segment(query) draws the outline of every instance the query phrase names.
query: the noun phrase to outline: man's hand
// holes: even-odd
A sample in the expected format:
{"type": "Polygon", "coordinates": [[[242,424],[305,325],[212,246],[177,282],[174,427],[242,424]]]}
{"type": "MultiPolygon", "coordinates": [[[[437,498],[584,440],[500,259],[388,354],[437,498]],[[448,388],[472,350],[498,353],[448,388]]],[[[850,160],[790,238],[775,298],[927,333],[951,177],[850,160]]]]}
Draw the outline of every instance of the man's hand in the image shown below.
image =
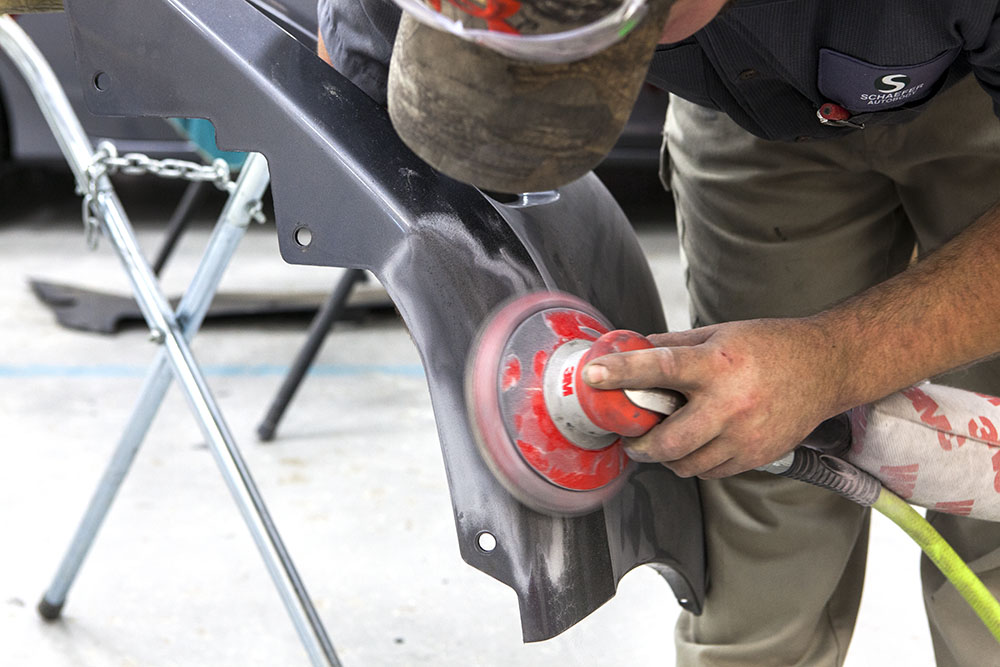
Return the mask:
{"type": "Polygon", "coordinates": [[[717,325],[679,333],[650,336],[657,349],[603,356],[588,365],[583,378],[596,388],[669,388],[685,393],[688,403],[644,436],[625,443],[631,456],[639,460],[661,461],[681,476],[724,477],[769,463],[795,447],[819,422],[857,405],[877,399],[924,379],[1000,352],[1000,328],[995,323],[1000,307],[1000,207],[999,203],[957,237],[906,271],[829,309],[808,318],[754,320],[717,325]]]}
{"type": "Polygon", "coordinates": [[[689,402],[645,435],[625,441],[627,454],[643,462],[659,461],[682,477],[718,478],[735,474],[772,462],[799,444],[820,422],[843,409],[839,396],[848,368],[824,329],[809,319],[772,319],[727,323],[683,332],[649,336],[657,348],[603,356],[584,369],[584,379],[595,388],[669,388],[685,394],[689,402]]]}

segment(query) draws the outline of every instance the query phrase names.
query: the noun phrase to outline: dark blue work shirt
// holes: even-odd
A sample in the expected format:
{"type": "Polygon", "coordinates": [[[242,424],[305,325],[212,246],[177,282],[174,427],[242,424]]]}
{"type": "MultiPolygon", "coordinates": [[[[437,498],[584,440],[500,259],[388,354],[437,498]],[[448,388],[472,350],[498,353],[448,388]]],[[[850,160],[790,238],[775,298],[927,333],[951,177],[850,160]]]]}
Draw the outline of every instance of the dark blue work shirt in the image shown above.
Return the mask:
{"type": "Polygon", "coordinates": [[[647,80],[692,102],[725,112],[749,132],[766,139],[785,140],[830,137],[856,130],[820,124],[816,110],[830,101],[846,110],[852,122],[861,125],[898,123],[913,119],[933,96],[972,72],[993,98],[995,111],[1000,115],[1000,18],[997,0],[736,0],[707,26],[687,40],[658,47],[647,80]]]}
{"type": "MultiPolygon", "coordinates": [[[[933,96],[973,71],[1000,110],[1000,19],[997,0],[735,0],[706,27],[685,41],[658,47],[646,80],[696,103],[725,112],[749,132],[768,139],[792,140],[804,137],[831,137],[855,130],[821,124],[815,112],[830,101],[846,109],[856,125],[899,123],[912,119],[933,96]]],[[[318,4],[319,25],[335,67],[383,105],[388,65],[400,11],[391,0],[320,0],[318,4]]]]}

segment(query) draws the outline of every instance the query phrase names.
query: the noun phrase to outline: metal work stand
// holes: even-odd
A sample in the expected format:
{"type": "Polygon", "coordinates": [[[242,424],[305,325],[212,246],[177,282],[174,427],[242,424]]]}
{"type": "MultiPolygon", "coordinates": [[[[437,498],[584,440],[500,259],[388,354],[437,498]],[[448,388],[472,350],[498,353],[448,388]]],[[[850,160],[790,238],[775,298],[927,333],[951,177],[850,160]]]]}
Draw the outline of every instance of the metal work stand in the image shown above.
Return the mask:
{"type": "Polygon", "coordinates": [[[160,349],[146,379],[133,413],[52,583],[37,608],[46,619],[58,618],[69,590],[107,512],[135,456],[172,379],[176,378],[250,531],[313,665],[339,665],[335,652],[244,461],[188,344],[200,325],[223,272],[239,243],[269,180],[267,162],[260,154],[251,154],[230,195],[198,269],[176,313],[169,306],[146,259],[140,251],[130,223],[105,171],[94,169],[96,154],[52,71],[37,48],[11,18],[0,15],[0,44],[25,78],[74,173],[84,200],[85,218],[98,224],[101,233],[110,240],[127,274],[136,299],[160,349]]]}

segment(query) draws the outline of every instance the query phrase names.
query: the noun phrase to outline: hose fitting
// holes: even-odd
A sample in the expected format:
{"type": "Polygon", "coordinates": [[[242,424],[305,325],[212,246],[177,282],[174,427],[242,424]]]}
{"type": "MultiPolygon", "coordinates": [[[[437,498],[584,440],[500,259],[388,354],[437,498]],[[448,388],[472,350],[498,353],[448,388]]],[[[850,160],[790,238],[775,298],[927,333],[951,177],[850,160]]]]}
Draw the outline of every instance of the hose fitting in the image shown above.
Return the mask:
{"type": "Polygon", "coordinates": [[[832,491],[854,502],[866,507],[872,506],[878,498],[882,484],[875,478],[852,465],[834,456],[823,454],[807,447],[800,447],[794,451],[794,458],[787,470],[775,474],[812,484],[832,491]]]}

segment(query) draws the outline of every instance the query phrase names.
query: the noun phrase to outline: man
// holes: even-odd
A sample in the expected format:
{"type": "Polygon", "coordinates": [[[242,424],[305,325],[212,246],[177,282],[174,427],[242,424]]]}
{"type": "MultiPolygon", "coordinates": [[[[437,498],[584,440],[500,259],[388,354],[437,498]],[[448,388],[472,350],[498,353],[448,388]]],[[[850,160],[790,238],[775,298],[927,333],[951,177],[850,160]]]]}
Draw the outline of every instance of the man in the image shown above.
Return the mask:
{"type": "MultiPolygon", "coordinates": [[[[701,477],[711,584],[702,617],[682,613],[676,633],[679,665],[822,665],[843,663],[857,613],[866,556],[868,514],[826,491],[749,471],[793,449],[821,420],[953,368],[945,382],[987,393],[1000,394],[1000,367],[994,362],[965,367],[1000,351],[1000,134],[1000,11],[992,2],[743,0],[722,8],[722,0],[651,2],[647,23],[668,10],[649,77],[672,93],[665,138],[696,329],[652,337],[656,350],[608,356],[588,367],[586,378],[597,387],[669,387],[686,393],[688,405],[629,447],[634,459],[662,462],[680,475],[701,477]],[[911,263],[915,244],[921,261],[911,263]]],[[[383,0],[364,0],[351,8],[331,0],[320,4],[321,31],[336,65],[377,100],[384,94],[387,56],[395,27],[393,7],[383,0]],[[366,46],[349,55],[349,15],[360,8],[379,28],[352,29],[366,46]]],[[[922,564],[925,599],[938,665],[1000,665],[1000,648],[926,558],[922,564]]],[[[995,593],[1000,591],[1000,525],[931,512],[931,521],[995,593]]],[[[498,2],[476,4],[502,16],[498,2]]]]}

